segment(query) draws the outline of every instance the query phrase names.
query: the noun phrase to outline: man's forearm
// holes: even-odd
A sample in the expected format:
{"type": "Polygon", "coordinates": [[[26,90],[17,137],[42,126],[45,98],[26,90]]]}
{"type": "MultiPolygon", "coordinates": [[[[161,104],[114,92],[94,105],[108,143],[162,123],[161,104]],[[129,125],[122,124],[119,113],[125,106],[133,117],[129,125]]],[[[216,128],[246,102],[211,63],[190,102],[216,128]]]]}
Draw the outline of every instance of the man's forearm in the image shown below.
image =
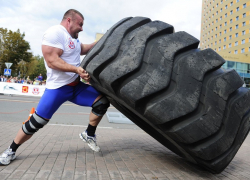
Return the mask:
{"type": "Polygon", "coordinates": [[[68,72],[73,72],[77,73],[77,67],[69,64],[65,62],[65,61],[58,57],[57,60],[52,61],[49,63],[47,63],[50,68],[61,71],[68,72]]]}
{"type": "Polygon", "coordinates": [[[91,44],[82,44],[81,51],[81,55],[84,55],[88,53],[88,51],[98,42],[94,42],[91,44]]]}

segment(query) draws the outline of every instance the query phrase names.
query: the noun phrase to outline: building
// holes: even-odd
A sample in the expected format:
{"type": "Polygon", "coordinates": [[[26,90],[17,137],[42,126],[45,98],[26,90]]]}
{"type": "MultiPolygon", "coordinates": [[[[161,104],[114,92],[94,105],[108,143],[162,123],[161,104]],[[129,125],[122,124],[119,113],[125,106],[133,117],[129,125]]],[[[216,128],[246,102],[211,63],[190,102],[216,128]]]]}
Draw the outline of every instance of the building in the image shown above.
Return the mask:
{"type": "Polygon", "coordinates": [[[95,41],[99,41],[104,34],[102,33],[96,33],[95,41]]]}
{"type": "Polygon", "coordinates": [[[202,0],[202,9],[200,47],[202,49],[211,48],[223,57],[227,62],[223,66],[223,68],[228,69],[235,69],[240,75],[244,79],[246,86],[250,88],[250,0],[202,0]]]}

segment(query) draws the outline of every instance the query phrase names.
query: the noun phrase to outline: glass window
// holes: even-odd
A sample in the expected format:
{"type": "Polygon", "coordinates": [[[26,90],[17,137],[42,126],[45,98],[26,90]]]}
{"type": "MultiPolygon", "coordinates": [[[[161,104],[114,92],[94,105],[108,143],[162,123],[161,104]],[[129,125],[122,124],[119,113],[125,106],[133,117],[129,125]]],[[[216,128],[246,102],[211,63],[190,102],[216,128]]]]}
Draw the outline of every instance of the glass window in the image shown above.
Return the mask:
{"type": "Polygon", "coordinates": [[[235,49],[234,54],[238,54],[238,51],[236,50],[235,49]]]}
{"type": "Polygon", "coordinates": [[[243,6],[243,8],[246,8],[246,3],[244,3],[243,6]]]}
{"type": "Polygon", "coordinates": [[[215,38],[217,38],[217,34],[215,34],[215,38]]]}
{"type": "Polygon", "coordinates": [[[218,21],[218,19],[216,19],[216,24],[218,21]]]}
{"type": "Polygon", "coordinates": [[[227,22],[225,22],[224,24],[226,27],[227,23],[227,22]]]}
{"type": "Polygon", "coordinates": [[[229,48],[233,47],[232,46],[231,42],[230,44],[229,42],[229,48]]]}
{"type": "Polygon", "coordinates": [[[246,24],[246,22],[242,22],[242,26],[245,26],[246,24]]]}
{"type": "Polygon", "coordinates": [[[232,39],[232,35],[230,35],[229,37],[230,41],[232,39]]]}
{"type": "Polygon", "coordinates": [[[220,20],[222,20],[222,16],[220,16],[220,20]]]}
{"type": "Polygon", "coordinates": [[[241,42],[241,44],[245,44],[245,40],[244,38],[241,42]]]}
{"type": "Polygon", "coordinates": [[[230,23],[232,23],[232,19],[230,19],[230,23]]]}
{"type": "Polygon", "coordinates": [[[233,4],[233,0],[230,4],[231,7],[233,4]]]}
{"type": "Polygon", "coordinates": [[[226,4],[225,9],[227,9],[227,5],[226,4]]]}
{"type": "Polygon", "coordinates": [[[219,34],[221,37],[221,32],[219,34]]]}
{"type": "Polygon", "coordinates": [[[246,13],[243,13],[243,18],[247,17],[246,16],[246,13]]]}
{"type": "Polygon", "coordinates": [[[238,8],[237,6],[236,11],[239,11],[239,7],[238,8]]]}
{"type": "Polygon", "coordinates": [[[231,16],[233,14],[233,10],[231,10],[230,13],[231,16]]]}
{"type": "Polygon", "coordinates": [[[232,27],[230,27],[230,31],[232,31],[232,27]]]}
{"type": "Polygon", "coordinates": [[[241,53],[244,53],[245,52],[245,48],[242,48],[241,51],[241,53]]]}
{"type": "Polygon", "coordinates": [[[236,24],[235,29],[238,29],[238,25],[237,26],[236,24]]]}
{"type": "Polygon", "coordinates": [[[239,0],[236,0],[236,2],[239,2],[239,0]]]}
{"type": "Polygon", "coordinates": [[[236,41],[235,44],[236,47],[238,45],[238,41],[236,41]]]}
{"type": "Polygon", "coordinates": [[[226,37],[224,37],[224,43],[226,41],[226,37]]]}
{"type": "Polygon", "coordinates": [[[215,45],[217,45],[217,41],[215,41],[215,45]]]}
{"type": "MultiPolygon", "coordinates": [[[[244,72],[245,70],[245,73],[248,69],[248,64],[239,62],[236,62],[236,69],[239,73],[240,70],[240,72],[244,72]]],[[[241,48],[241,52],[244,51],[246,50],[242,50],[241,48]]]]}
{"type": "Polygon", "coordinates": [[[228,68],[231,69],[233,68],[234,70],[236,67],[236,63],[232,61],[226,61],[227,65],[228,68]]]}
{"type": "Polygon", "coordinates": [[[220,12],[222,12],[222,8],[221,7],[220,12]]]}
{"type": "Polygon", "coordinates": [[[238,37],[238,33],[235,33],[235,37],[238,37]]]}
{"type": "Polygon", "coordinates": [[[220,38],[219,43],[221,43],[221,39],[220,38]]]}
{"type": "Polygon", "coordinates": [[[236,19],[237,22],[239,20],[239,16],[237,16],[236,19]]]}
{"type": "Polygon", "coordinates": [[[223,49],[226,49],[226,45],[225,46],[224,44],[223,49]]]}
{"type": "Polygon", "coordinates": [[[226,34],[227,30],[224,30],[224,34],[226,34]]]}
{"type": "Polygon", "coordinates": [[[245,30],[243,30],[242,33],[242,35],[245,35],[245,30]]]}
{"type": "Polygon", "coordinates": [[[221,49],[221,47],[219,47],[218,50],[219,52],[221,49]]]}
{"type": "Polygon", "coordinates": [[[227,17],[227,13],[226,12],[225,17],[227,17]]]}

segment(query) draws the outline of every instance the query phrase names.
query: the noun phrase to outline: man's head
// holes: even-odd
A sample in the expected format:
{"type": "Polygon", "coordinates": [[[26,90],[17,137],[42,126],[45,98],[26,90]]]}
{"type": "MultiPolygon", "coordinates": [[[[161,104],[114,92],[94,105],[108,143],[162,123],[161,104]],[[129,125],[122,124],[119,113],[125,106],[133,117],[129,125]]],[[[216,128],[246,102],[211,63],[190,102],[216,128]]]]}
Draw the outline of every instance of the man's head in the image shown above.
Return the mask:
{"type": "Polygon", "coordinates": [[[82,14],[78,11],[73,9],[69,9],[64,15],[61,24],[62,25],[65,27],[71,36],[71,37],[76,39],[78,38],[78,34],[81,30],[82,31],[83,22],[84,18],[82,14]]]}

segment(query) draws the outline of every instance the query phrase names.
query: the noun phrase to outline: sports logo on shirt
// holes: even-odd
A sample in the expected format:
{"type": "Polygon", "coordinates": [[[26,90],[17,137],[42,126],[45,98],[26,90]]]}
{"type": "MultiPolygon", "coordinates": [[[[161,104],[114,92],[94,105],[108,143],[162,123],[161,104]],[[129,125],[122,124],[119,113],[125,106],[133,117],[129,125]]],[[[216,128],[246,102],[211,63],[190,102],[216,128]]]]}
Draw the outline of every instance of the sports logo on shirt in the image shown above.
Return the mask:
{"type": "Polygon", "coordinates": [[[71,38],[69,38],[69,44],[68,45],[70,49],[74,49],[75,47],[75,45],[71,38]]]}

